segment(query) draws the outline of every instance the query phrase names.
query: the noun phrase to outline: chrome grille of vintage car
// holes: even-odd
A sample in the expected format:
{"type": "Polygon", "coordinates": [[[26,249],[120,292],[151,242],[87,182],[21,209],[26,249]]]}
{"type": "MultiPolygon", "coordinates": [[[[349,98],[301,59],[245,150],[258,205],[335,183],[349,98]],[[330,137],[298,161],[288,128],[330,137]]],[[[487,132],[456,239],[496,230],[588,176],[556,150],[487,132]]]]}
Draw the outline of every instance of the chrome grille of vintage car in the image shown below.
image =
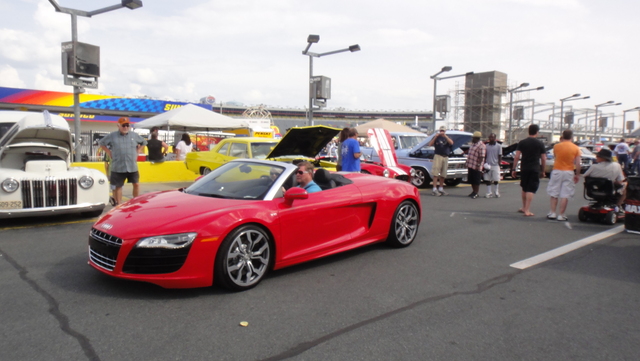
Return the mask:
{"type": "Polygon", "coordinates": [[[106,270],[113,271],[116,265],[116,262],[119,251],[122,244],[122,239],[98,230],[92,227],[89,240],[89,255],[92,263],[106,270]]]}
{"type": "Polygon", "coordinates": [[[25,179],[21,180],[21,187],[23,208],[37,208],[73,205],[77,204],[77,181],[75,178],[65,179],[57,179],[54,177],[46,177],[43,179],[25,179]]]}

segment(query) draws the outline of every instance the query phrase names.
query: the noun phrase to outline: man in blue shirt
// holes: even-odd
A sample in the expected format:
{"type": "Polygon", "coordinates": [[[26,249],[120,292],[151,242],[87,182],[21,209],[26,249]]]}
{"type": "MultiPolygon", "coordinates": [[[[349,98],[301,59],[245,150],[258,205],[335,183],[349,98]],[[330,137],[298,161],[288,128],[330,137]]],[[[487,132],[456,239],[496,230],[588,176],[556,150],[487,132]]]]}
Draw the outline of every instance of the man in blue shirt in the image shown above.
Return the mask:
{"type": "Polygon", "coordinates": [[[298,164],[298,170],[296,173],[296,180],[299,186],[307,191],[307,193],[311,193],[318,192],[322,190],[313,180],[314,168],[313,164],[307,161],[303,161],[298,164]]]}
{"type": "Polygon", "coordinates": [[[357,137],[358,134],[356,128],[351,128],[349,131],[349,138],[342,143],[341,155],[342,163],[342,171],[349,172],[360,172],[360,160],[361,152],[359,144],[357,137]]]}

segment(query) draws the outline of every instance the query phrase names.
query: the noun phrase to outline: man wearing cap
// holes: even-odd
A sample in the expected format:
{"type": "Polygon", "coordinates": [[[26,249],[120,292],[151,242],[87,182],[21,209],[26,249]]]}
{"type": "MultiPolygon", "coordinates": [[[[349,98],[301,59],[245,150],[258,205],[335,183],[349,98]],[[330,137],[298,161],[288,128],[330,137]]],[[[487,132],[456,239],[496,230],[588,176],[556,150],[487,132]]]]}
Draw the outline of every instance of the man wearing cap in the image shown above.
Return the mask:
{"type": "Polygon", "coordinates": [[[569,198],[574,197],[575,185],[578,181],[581,167],[581,152],[578,146],[572,142],[573,132],[569,129],[565,129],[562,134],[561,141],[554,146],[553,151],[555,159],[553,168],[547,188],[547,192],[550,197],[550,211],[547,216],[548,219],[555,219],[559,221],[568,221],[565,213],[569,198]],[[560,205],[558,214],[555,213],[558,208],[558,200],[560,200],[560,205]]]}
{"type": "Polygon", "coordinates": [[[606,178],[612,181],[617,188],[617,192],[621,195],[617,203],[621,212],[622,208],[622,205],[625,199],[626,193],[626,184],[624,181],[624,175],[620,164],[612,162],[612,150],[603,147],[601,150],[596,153],[596,157],[597,163],[591,165],[589,169],[585,173],[583,177],[606,178]]]}
{"type": "Polygon", "coordinates": [[[486,147],[484,143],[480,141],[482,136],[481,132],[477,131],[472,134],[472,144],[469,149],[466,161],[468,170],[468,180],[472,187],[472,193],[468,195],[473,199],[478,198],[479,188],[482,181],[483,167],[486,156],[486,147]]]}
{"type": "Polygon", "coordinates": [[[522,189],[522,202],[523,206],[518,211],[529,217],[535,215],[529,211],[533,198],[539,187],[540,177],[545,177],[546,153],[544,145],[537,137],[539,132],[539,125],[535,124],[531,124],[528,129],[529,136],[518,143],[512,167],[512,178],[516,177],[518,163],[522,158],[520,176],[521,180],[520,185],[522,189]]]}
{"type": "Polygon", "coordinates": [[[122,190],[125,180],[133,184],[133,197],[139,196],[139,175],[137,162],[137,158],[140,151],[148,143],[140,135],[130,130],[131,126],[130,119],[126,117],[122,117],[117,121],[118,130],[107,135],[99,141],[100,148],[104,150],[112,159],[110,168],[111,172],[110,181],[112,186],[115,186],[113,195],[117,205],[121,204],[122,198],[122,190]]]}
{"type": "Polygon", "coordinates": [[[446,127],[441,126],[438,132],[429,143],[429,146],[434,146],[434,156],[432,168],[433,186],[432,195],[437,196],[444,195],[448,195],[448,193],[444,191],[444,181],[447,175],[448,163],[448,157],[452,150],[453,140],[446,135],[446,127]]]}

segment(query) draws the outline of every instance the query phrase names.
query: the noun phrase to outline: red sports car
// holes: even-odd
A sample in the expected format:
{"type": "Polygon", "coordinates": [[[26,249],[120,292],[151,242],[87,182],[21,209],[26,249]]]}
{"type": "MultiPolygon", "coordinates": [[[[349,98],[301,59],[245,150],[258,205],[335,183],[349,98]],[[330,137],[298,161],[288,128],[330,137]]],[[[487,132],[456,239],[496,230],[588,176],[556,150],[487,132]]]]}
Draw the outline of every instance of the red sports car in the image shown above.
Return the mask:
{"type": "Polygon", "coordinates": [[[416,237],[421,217],[421,207],[418,189],[406,182],[356,173],[339,174],[317,169],[314,179],[324,190],[309,194],[295,184],[296,165],[281,162],[244,159],[228,162],[184,189],[145,194],[111,210],[93,225],[89,239],[89,262],[92,267],[108,275],[124,279],[150,282],[168,288],[204,287],[214,284],[236,291],[246,290],[257,285],[271,269],[277,269],[345,251],[373,243],[385,241],[392,247],[407,247],[416,237]]]}

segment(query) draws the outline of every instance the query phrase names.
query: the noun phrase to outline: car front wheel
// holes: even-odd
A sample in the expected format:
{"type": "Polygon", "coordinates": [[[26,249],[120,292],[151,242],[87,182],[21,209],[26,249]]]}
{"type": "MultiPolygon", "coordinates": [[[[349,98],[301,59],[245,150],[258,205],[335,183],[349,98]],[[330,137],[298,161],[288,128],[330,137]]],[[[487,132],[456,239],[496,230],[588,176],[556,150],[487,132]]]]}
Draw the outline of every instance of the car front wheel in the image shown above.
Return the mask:
{"type": "Polygon", "coordinates": [[[431,179],[429,175],[424,168],[421,168],[418,167],[414,168],[415,172],[415,176],[413,177],[411,181],[413,185],[419,188],[424,188],[428,187],[428,186],[431,181],[431,179]]]}
{"type": "Polygon", "coordinates": [[[387,240],[388,244],[394,247],[406,247],[412,243],[416,237],[418,229],[419,215],[416,205],[410,201],[403,201],[398,207],[394,215],[390,230],[389,236],[387,240]]]}
{"type": "Polygon", "coordinates": [[[211,171],[212,170],[206,167],[202,167],[201,170],[201,175],[206,175],[210,173],[211,171]]]}
{"type": "Polygon", "coordinates": [[[227,236],[221,245],[216,258],[214,273],[215,283],[218,285],[233,291],[243,291],[255,287],[263,278],[271,267],[272,259],[272,246],[270,238],[266,232],[258,226],[252,225],[246,225],[236,229],[227,236]]]}

